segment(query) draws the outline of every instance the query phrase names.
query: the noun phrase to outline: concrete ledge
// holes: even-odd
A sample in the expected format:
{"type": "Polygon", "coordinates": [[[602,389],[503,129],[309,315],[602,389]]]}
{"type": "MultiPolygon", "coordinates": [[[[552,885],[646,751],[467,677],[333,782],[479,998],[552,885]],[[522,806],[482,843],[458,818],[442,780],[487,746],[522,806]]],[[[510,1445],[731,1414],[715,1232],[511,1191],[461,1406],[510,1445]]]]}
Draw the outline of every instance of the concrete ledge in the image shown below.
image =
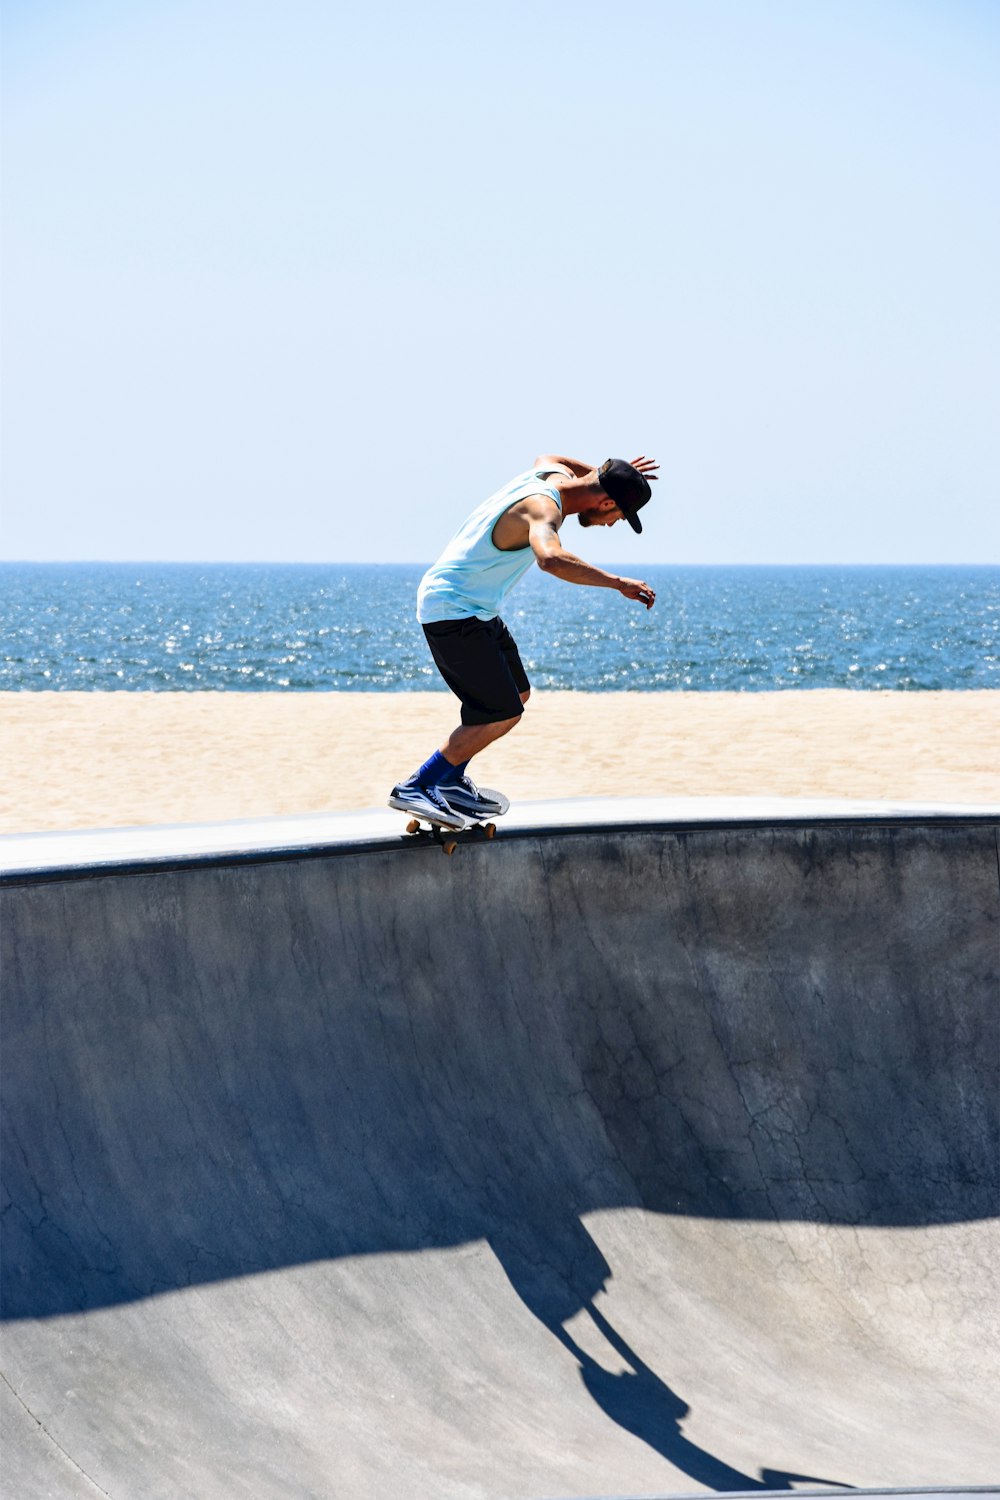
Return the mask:
{"type": "MultiPolygon", "coordinates": [[[[371,808],[358,811],[262,818],[209,824],[164,825],[13,835],[0,838],[0,884],[145,868],[178,868],[199,865],[345,853],[373,849],[420,847],[420,843],[405,834],[405,816],[388,809],[371,808]]],[[[704,827],[778,824],[804,826],[837,823],[1000,823],[1000,804],[937,804],[827,799],[755,798],[663,798],[637,797],[548,800],[518,804],[498,825],[497,837],[504,839],[545,834],[651,827],[704,827]]]]}

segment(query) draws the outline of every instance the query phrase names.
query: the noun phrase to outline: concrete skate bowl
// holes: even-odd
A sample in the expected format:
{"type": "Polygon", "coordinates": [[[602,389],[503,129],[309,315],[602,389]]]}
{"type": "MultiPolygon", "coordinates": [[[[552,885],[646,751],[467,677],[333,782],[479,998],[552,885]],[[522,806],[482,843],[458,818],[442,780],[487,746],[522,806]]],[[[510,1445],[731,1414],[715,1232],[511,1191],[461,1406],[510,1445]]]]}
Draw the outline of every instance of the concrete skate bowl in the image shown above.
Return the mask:
{"type": "Polygon", "coordinates": [[[505,830],[454,855],[397,837],[348,847],[9,876],[3,898],[3,1143],[5,1495],[154,1498],[403,1497],[410,1499],[650,1495],[844,1486],[992,1485],[1000,1474],[997,1365],[999,885],[996,819],[930,817],[505,830]]]}

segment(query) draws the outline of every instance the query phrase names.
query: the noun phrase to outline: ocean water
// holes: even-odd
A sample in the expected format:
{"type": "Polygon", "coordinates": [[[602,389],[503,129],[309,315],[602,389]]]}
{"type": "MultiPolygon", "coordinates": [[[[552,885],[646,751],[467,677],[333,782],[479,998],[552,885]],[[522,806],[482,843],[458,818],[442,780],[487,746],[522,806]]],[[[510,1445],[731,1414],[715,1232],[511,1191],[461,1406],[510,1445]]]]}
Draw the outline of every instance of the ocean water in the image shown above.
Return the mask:
{"type": "MultiPolygon", "coordinates": [[[[610,591],[569,585],[534,571],[511,593],[505,614],[533,682],[540,687],[581,690],[700,691],[824,688],[919,690],[1000,688],[1000,567],[647,567],[642,574],[658,591],[652,612],[610,591]]],[[[0,690],[447,690],[434,670],[413,610],[420,565],[24,564],[0,564],[0,690]]]]}

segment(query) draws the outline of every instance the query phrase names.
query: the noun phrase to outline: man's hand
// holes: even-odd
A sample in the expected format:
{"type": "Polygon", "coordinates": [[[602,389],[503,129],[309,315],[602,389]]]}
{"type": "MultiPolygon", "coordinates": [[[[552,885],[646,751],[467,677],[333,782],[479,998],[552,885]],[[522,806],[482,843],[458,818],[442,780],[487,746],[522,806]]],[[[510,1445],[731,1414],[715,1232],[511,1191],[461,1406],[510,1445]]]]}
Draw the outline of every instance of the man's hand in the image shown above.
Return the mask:
{"type": "Polygon", "coordinates": [[[637,580],[625,578],[620,578],[617,585],[619,591],[625,597],[645,604],[647,610],[652,608],[656,597],[655,592],[647,583],[637,580]]]}
{"type": "Polygon", "coordinates": [[[640,457],[631,460],[632,467],[636,469],[650,481],[656,481],[659,477],[657,471],[659,467],[658,462],[641,455],[640,457]]]}

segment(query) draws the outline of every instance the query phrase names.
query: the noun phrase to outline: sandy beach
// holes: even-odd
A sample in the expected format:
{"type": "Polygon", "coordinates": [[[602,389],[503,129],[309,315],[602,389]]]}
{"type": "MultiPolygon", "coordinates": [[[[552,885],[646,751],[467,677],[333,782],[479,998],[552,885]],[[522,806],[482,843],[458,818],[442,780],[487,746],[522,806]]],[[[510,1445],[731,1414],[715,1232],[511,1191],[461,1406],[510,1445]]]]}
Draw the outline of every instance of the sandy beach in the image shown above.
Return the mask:
{"type": "MultiPolygon", "coordinates": [[[[0,832],[219,820],[383,805],[391,785],[422,761],[458,719],[453,698],[443,693],[26,693],[0,694],[2,781],[0,832]]],[[[742,694],[536,693],[519,728],[476,760],[474,775],[519,800],[588,795],[819,796],[979,803],[1000,801],[1000,691],[910,693],[816,691],[742,694]]]]}

